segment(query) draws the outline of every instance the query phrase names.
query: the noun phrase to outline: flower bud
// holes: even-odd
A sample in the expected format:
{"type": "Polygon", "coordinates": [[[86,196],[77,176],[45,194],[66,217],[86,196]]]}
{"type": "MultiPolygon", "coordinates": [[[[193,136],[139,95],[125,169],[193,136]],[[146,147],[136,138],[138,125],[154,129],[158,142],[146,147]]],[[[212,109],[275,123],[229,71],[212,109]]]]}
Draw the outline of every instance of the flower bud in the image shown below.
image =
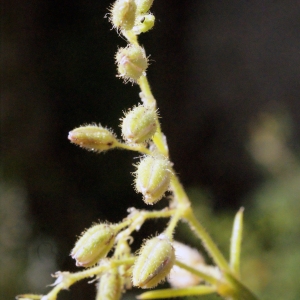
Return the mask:
{"type": "Polygon", "coordinates": [[[88,150],[99,152],[107,150],[114,148],[117,144],[117,140],[115,136],[112,132],[107,129],[100,126],[92,125],[85,125],[87,126],[82,126],[73,130],[69,132],[68,139],[73,143],[79,146],[88,150]]]}
{"type": "Polygon", "coordinates": [[[153,0],[135,0],[137,7],[137,11],[139,14],[143,14],[147,12],[148,12],[148,11],[151,7],[153,3],[153,0]]]}
{"type": "Polygon", "coordinates": [[[133,276],[132,274],[133,285],[138,287],[145,288],[153,288],[159,283],[164,280],[169,273],[175,261],[175,252],[173,247],[168,237],[163,234],[158,236],[146,241],[146,242],[140,251],[133,268],[133,276]]]}
{"type": "Polygon", "coordinates": [[[126,114],[122,121],[122,125],[121,126],[122,130],[122,134],[125,140],[129,142],[138,143],[142,143],[148,140],[155,134],[157,127],[157,114],[154,108],[148,108],[141,105],[134,108],[126,114]]]}
{"type": "Polygon", "coordinates": [[[148,66],[148,60],[146,56],[144,48],[140,46],[131,44],[124,48],[120,48],[117,53],[115,57],[116,57],[116,61],[118,68],[118,76],[124,78],[125,82],[131,81],[132,82],[136,82],[145,72],[148,66]]]}
{"type": "Polygon", "coordinates": [[[147,156],[142,159],[137,168],[136,174],[135,185],[137,191],[143,194],[144,198],[144,202],[148,204],[153,204],[160,200],[168,189],[170,183],[171,175],[171,171],[170,162],[166,158],[159,156],[147,156]]]}
{"type": "Polygon", "coordinates": [[[120,275],[117,270],[114,270],[106,272],[101,276],[99,286],[98,284],[98,289],[97,293],[96,300],[118,300],[121,298],[122,290],[122,281],[120,275]]]}
{"type": "Polygon", "coordinates": [[[152,29],[154,25],[155,19],[154,15],[150,14],[146,14],[148,15],[143,15],[138,18],[136,23],[134,27],[133,28],[133,32],[137,35],[141,33],[144,33],[152,29]]]}
{"type": "Polygon", "coordinates": [[[99,224],[92,227],[85,231],[76,243],[70,255],[76,260],[76,265],[78,266],[89,267],[94,265],[102,258],[106,256],[113,246],[117,232],[114,227],[114,226],[106,224],[99,224]]]}
{"type": "Polygon", "coordinates": [[[111,15],[110,19],[114,27],[118,29],[125,30],[131,30],[135,23],[137,6],[134,0],[117,0],[113,5],[111,11],[111,15]]]}

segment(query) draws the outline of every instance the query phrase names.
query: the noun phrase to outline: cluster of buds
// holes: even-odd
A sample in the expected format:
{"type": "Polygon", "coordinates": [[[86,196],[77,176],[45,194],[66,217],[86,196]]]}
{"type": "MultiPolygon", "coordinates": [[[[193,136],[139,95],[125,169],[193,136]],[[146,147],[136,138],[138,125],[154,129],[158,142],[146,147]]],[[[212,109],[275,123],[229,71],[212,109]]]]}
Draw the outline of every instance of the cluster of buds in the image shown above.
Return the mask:
{"type": "MultiPolygon", "coordinates": [[[[155,149],[153,141],[155,135],[159,129],[158,114],[154,104],[146,101],[134,107],[125,113],[120,125],[124,142],[119,141],[111,130],[99,125],[86,125],[75,129],[68,134],[71,142],[91,151],[101,152],[118,147],[129,149],[136,149],[133,147],[142,147],[147,150],[136,167],[135,178],[135,190],[142,194],[144,202],[151,205],[159,201],[169,188],[172,174],[172,167],[168,158],[155,149]]],[[[99,282],[97,286],[97,299],[119,300],[124,289],[129,289],[132,285],[141,288],[153,288],[167,277],[175,262],[175,251],[170,236],[166,234],[161,234],[147,240],[141,248],[137,256],[133,267],[126,265],[113,266],[99,275],[99,282]]],[[[148,59],[144,49],[136,41],[136,35],[148,31],[153,27],[155,18],[149,11],[154,0],[117,0],[110,9],[110,20],[119,33],[123,34],[128,41],[128,45],[118,50],[115,56],[119,77],[123,78],[125,82],[138,82],[145,73],[148,66],[148,59]]],[[[114,253],[111,258],[106,258],[105,262],[132,258],[131,249],[126,240],[131,235],[125,230],[121,232],[119,226],[111,224],[97,224],[84,232],[75,245],[70,255],[76,260],[76,266],[87,267],[101,265],[101,261],[115,245],[114,253]]]]}
{"type": "MultiPolygon", "coordinates": [[[[117,0],[114,4],[111,9],[110,19],[114,27],[126,37],[133,36],[146,32],[154,26],[155,18],[149,11],[154,0],[117,0]]],[[[130,42],[129,38],[129,43],[127,47],[121,48],[118,51],[115,57],[118,71],[118,77],[122,78],[126,82],[137,82],[141,76],[145,75],[145,72],[148,66],[148,60],[144,48],[135,43],[130,42]]]]}
{"type": "Polygon", "coordinates": [[[150,30],[154,25],[155,20],[153,15],[149,11],[153,3],[153,0],[117,0],[113,5],[111,9],[110,20],[113,25],[117,30],[122,31],[128,31],[133,30],[137,34],[150,30]]]}
{"type": "MultiPolygon", "coordinates": [[[[154,204],[162,198],[169,187],[172,173],[172,169],[170,161],[164,156],[153,151],[153,154],[144,156],[136,167],[135,178],[135,190],[143,195],[144,202],[148,204],[154,204]]],[[[147,144],[153,137],[157,131],[158,121],[157,111],[152,107],[140,105],[128,111],[122,121],[121,126],[123,139],[127,145],[147,144]]],[[[86,125],[72,130],[69,134],[69,138],[71,142],[80,146],[88,150],[100,152],[108,150],[117,147],[122,147],[122,143],[118,141],[112,131],[99,125],[86,125]]]]}
{"type": "Polygon", "coordinates": [[[84,232],[74,246],[71,255],[76,261],[77,266],[91,269],[78,273],[60,272],[56,273],[55,287],[49,294],[44,296],[27,294],[18,296],[19,300],[42,299],[55,300],[59,290],[66,289],[80,279],[94,276],[98,282],[96,300],[119,300],[123,292],[133,286],[144,289],[153,288],[167,279],[171,286],[176,289],[157,292],[146,292],[139,298],[149,299],[178,296],[202,295],[215,292],[227,299],[257,299],[232,275],[238,275],[242,222],[242,209],[238,214],[235,221],[231,246],[231,266],[229,266],[200,223],[196,222],[190,208],[190,203],[173,171],[172,165],[169,160],[166,140],[160,129],[156,107],[156,102],[150,90],[145,73],[148,66],[148,60],[144,48],[138,44],[137,35],[153,28],[155,18],[149,11],[154,0],[116,0],[110,11],[110,20],[115,28],[128,40],[128,46],[119,49],[115,57],[118,67],[118,76],[129,82],[138,83],[141,89],[140,97],[143,103],[130,109],[122,119],[121,126],[123,142],[119,141],[111,130],[96,124],[82,126],[71,131],[68,137],[71,142],[90,151],[101,152],[116,148],[130,149],[145,154],[136,166],[134,183],[136,191],[142,194],[145,203],[152,205],[162,199],[172,183],[173,201],[168,208],[160,211],[139,211],[133,208],[129,209],[130,215],[119,224],[100,223],[93,226],[84,232]],[[198,251],[173,240],[174,230],[179,220],[184,218],[191,225],[219,267],[207,266],[198,251]],[[145,241],[138,253],[133,255],[129,242],[133,240],[131,235],[133,231],[138,231],[146,218],[172,217],[164,233],[145,241]],[[202,279],[211,285],[199,285],[202,279]],[[187,289],[194,285],[198,285],[195,289],[187,289]],[[106,257],[110,252],[113,253],[110,257],[106,257]]]}

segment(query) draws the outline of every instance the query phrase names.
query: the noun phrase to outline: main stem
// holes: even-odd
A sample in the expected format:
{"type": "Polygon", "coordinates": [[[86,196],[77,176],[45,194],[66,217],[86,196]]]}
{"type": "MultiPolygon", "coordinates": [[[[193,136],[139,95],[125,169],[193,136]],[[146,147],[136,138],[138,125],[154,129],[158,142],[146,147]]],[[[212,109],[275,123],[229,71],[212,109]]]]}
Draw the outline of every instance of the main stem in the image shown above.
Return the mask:
{"type": "MultiPolygon", "coordinates": [[[[171,221],[167,230],[167,234],[171,237],[171,232],[175,227],[180,218],[185,219],[201,240],[206,249],[213,259],[218,267],[227,274],[230,274],[230,267],[226,260],[210,236],[201,224],[196,218],[192,210],[190,201],[174,170],[172,170],[171,189],[173,192],[176,209],[175,217],[171,221]]],[[[142,99],[145,106],[151,106],[156,108],[156,101],[153,95],[148,81],[146,75],[142,75],[137,82],[141,90],[142,99]]],[[[169,158],[169,152],[165,137],[161,130],[160,124],[157,120],[157,131],[153,138],[153,141],[160,153],[169,158]]],[[[257,299],[248,289],[243,286],[239,280],[228,275],[232,284],[234,281],[233,288],[236,292],[243,291],[243,300],[252,300],[257,299]]],[[[129,42],[133,44],[139,45],[137,37],[131,32],[127,32],[125,35],[129,42]]]]}
{"type": "MultiPolygon", "coordinates": [[[[209,235],[195,217],[191,208],[190,207],[190,201],[174,170],[173,171],[171,183],[171,188],[174,194],[174,198],[177,203],[177,209],[182,212],[182,217],[184,217],[188,222],[202,241],[207,250],[210,254],[220,269],[229,270],[229,267],[225,259],[222,254],[213,241],[209,235]]],[[[161,131],[160,126],[158,131],[153,139],[154,144],[156,145],[160,153],[168,157],[168,148],[166,143],[165,138],[161,131]]],[[[141,91],[146,99],[151,99],[151,101],[156,101],[152,94],[151,89],[146,76],[142,76],[138,81],[141,91]]],[[[156,102],[150,104],[156,106],[156,102]]],[[[133,42],[137,43],[137,39],[133,42]]],[[[174,223],[171,227],[175,227],[174,223]]]]}

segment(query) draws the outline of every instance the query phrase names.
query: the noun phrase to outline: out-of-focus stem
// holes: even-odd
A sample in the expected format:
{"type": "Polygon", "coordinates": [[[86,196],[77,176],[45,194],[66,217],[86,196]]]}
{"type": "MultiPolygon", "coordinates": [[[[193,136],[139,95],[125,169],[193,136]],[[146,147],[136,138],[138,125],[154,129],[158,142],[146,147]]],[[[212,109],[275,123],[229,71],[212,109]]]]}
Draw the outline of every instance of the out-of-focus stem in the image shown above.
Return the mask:
{"type": "Polygon", "coordinates": [[[193,267],[187,265],[177,260],[176,259],[175,264],[181,268],[182,268],[197,276],[198,276],[204,280],[205,281],[213,285],[216,285],[218,281],[216,278],[203,272],[193,268],[193,267]]]}

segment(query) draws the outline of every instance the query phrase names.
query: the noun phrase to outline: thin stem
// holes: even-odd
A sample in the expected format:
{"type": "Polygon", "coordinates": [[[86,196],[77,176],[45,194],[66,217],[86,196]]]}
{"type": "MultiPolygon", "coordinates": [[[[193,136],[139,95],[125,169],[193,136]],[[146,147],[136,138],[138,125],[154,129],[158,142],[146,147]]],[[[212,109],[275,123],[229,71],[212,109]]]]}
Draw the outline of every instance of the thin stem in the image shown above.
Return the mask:
{"type": "Polygon", "coordinates": [[[177,209],[174,216],[171,219],[170,224],[169,222],[167,229],[166,227],[165,233],[170,239],[171,240],[173,239],[173,235],[175,228],[181,217],[182,212],[181,211],[180,209],[177,209]]]}
{"type": "Polygon", "coordinates": [[[172,170],[171,184],[170,185],[172,190],[174,194],[174,199],[175,199],[182,210],[184,215],[186,209],[190,207],[190,201],[184,189],[177,176],[176,175],[174,170],[172,170]]]}
{"type": "Polygon", "coordinates": [[[204,295],[211,294],[216,292],[216,288],[210,286],[200,285],[198,286],[185,288],[175,289],[165,289],[153,291],[146,292],[142,294],[137,297],[139,299],[158,299],[167,298],[178,297],[191,296],[204,295]]]}
{"type": "Polygon", "coordinates": [[[126,38],[130,44],[132,44],[139,45],[138,41],[137,36],[134,32],[130,30],[126,31],[124,31],[126,30],[122,31],[122,33],[126,38]]]}
{"type": "Polygon", "coordinates": [[[111,260],[110,263],[103,265],[91,268],[88,269],[80,272],[75,273],[63,272],[59,272],[54,276],[58,278],[54,284],[56,286],[46,295],[46,299],[49,300],[55,300],[59,292],[63,289],[67,289],[76,282],[89,277],[93,277],[98,275],[103,272],[109,269],[113,266],[126,265],[131,265],[134,263],[135,257],[129,257],[131,258],[127,258],[120,260],[111,260]]]}
{"type": "Polygon", "coordinates": [[[140,77],[137,82],[139,84],[141,91],[143,95],[143,101],[146,106],[156,107],[156,101],[151,91],[151,89],[147,78],[146,75],[144,75],[140,77]]]}
{"type": "Polygon", "coordinates": [[[182,268],[197,276],[198,276],[204,280],[205,281],[213,285],[216,285],[218,281],[219,280],[214,277],[201,271],[196,269],[181,262],[177,260],[174,262],[176,263],[174,264],[181,268],[182,268]]]}
{"type": "Polygon", "coordinates": [[[111,262],[111,265],[117,267],[117,266],[126,265],[132,265],[135,261],[135,257],[128,257],[130,258],[125,258],[121,260],[115,260],[111,262]]]}
{"type": "Polygon", "coordinates": [[[156,218],[166,218],[172,216],[176,211],[176,209],[163,209],[165,210],[157,211],[148,211],[144,210],[140,211],[139,210],[135,210],[126,218],[124,222],[128,222],[127,221],[131,223],[129,227],[118,234],[117,239],[120,240],[129,236],[130,236],[133,231],[138,231],[143,224],[147,219],[156,218]]]}
{"type": "Polygon", "coordinates": [[[217,265],[221,270],[229,270],[229,267],[227,262],[222,254],[210,236],[196,218],[192,210],[188,209],[185,215],[185,218],[191,227],[199,237],[201,239],[204,246],[213,259],[217,265]]]}
{"type": "Polygon", "coordinates": [[[143,211],[143,213],[145,217],[145,219],[156,218],[163,218],[172,216],[177,211],[174,209],[167,209],[169,210],[153,211],[143,211]]]}
{"type": "Polygon", "coordinates": [[[169,157],[169,150],[167,145],[165,136],[164,135],[161,131],[160,123],[157,120],[157,130],[152,139],[153,141],[160,153],[164,155],[165,157],[169,157]]]}
{"type": "Polygon", "coordinates": [[[143,145],[141,144],[128,144],[120,142],[118,142],[116,146],[116,147],[132,151],[135,151],[146,154],[151,154],[151,151],[143,145]]]}
{"type": "Polygon", "coordinates": [[[27,300],[29,299],[34,300],[38,300],[42,299],[43,295],[27,294],[24,294],[16,296],[16,299],[23,300],[27,300]]]}

